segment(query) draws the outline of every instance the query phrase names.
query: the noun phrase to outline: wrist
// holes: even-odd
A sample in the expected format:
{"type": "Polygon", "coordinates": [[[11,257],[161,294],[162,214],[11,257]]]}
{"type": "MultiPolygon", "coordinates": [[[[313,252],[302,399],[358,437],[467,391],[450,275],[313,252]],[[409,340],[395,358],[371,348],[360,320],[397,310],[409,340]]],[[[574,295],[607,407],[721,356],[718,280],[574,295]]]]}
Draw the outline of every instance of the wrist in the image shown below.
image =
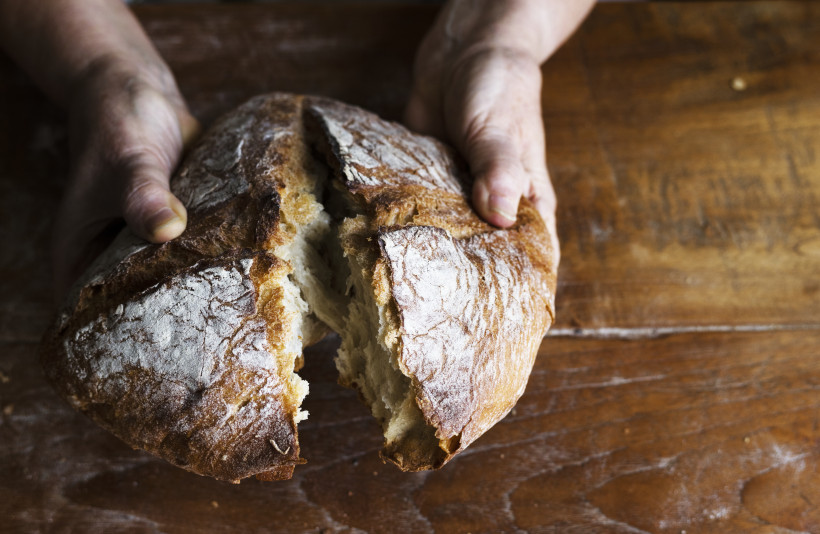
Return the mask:
{"type": "Polygon", "coordinates": [[[55,0],[32,2],[28,0],[1,0],[0,5],[0,43],[14,60],[29,73],[38,85],[54,100],[63,105],[69,105],[76,92],[74,88],[83,84],[84,80],[131,70],[138,77],[153,81],[155,85],[168,87],[168,69],[133,15],[121,0],[55,0]]]}
{"type": "Polygon", "coordinates": [[[430,35],[435,35],[435,47],[451,57],[456,57],[473,54],[480,50],[497,49],[518,57],[528,57],[538,64],[545,62],[577,27],[594,4],[594,0],[448,0],[430,35]]]}

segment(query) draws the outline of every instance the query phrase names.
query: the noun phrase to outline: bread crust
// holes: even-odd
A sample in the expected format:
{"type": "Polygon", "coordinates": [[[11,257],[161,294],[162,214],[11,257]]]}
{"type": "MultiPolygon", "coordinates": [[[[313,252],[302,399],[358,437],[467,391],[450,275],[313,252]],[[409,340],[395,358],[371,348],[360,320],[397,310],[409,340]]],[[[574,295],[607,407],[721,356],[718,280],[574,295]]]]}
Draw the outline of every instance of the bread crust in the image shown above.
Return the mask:
{"type": "Polygon", "coordinates": [[[387,446],[382,454],[404,470],[439,468],[507,414],[524,391],[540,342],[553,320],[558,251],[540,216],[529,201],[523,198],[515,226],[503,231],[484,223],[469,206],[471,184],[465,165],[451,149],[434,139],[414,134],[402,126],[341,103],[324,99],[309,99],[306,105],[315,128],[325,133],[324,150],[341,181],[369,218],[369,227],[350,240],[346,253],[353,254],[370,242],[377,250],[371,261],[372,283],[377,299],[395,312],[391,328],[399,333],[398,364],[402,373],[410,378],[416,401],[428,424],[434,428],[439,450],[421,445],[417,436],[387,446]]]}
{"type": "Polygon", "coordinates": [[[291,268],[268,252],[272,245],[292,238],[280,222],[283,215],[282,193],[303,190],[302,174],[287,167],[294,145],[301,145],[300,97],[273,95],[254,99],[219,121],[205,134],[171,181],[172,190],[187,206],[190,224],[182,236],[168,243],[153,246],[124,231],[73,288],[52,329],[45,336],[40,360],[52,385],[72,405],[135,448],[143,449],[187,470],[232,482],[254,475],[267,479],[289,478],[300,457],[297,428],[303,386],[294,380],[295,354],[285,346],[302,320],[283,304],[282,286],[291,268]],[[198,367],[196,380],[190,374],[198,367]]]}
{"type": "Polygon", "coordinates": [[[553,320],[557,262],[556,242],[531,204],[523,199],[515,226],[501,231],[482,221],[469,206],[471,182],[463,161],[446,145],[354,107],[323,98],[271,93],[251,100],[213,125],[172,179],[172,189],[189,210],[189,226],[178,240],[150,246],[124,231],[78,282],[43,343],[42,362],[53,387],[74,406],[132,446],[146,450],[190,471],[234,482],[253,474],[264,480],[288,479],[301,460],[296,423],[306,415],[298,410],[307,387],[294,373],[301,364],[300,349],[321,335],[312,304],[303,302],[293,279],[293,261],[277,255],[297,241],[300,230],[325,217],[318,196],[341,195],[344,213],[335,213],[339,245],[353,264],[360,267],[381,315],[380,332],[394,368],[406,378],[423,427],[387,440],[382,455],[404,470],[439,468],[504,416],[522,394],[541,340],[553,320]]]}

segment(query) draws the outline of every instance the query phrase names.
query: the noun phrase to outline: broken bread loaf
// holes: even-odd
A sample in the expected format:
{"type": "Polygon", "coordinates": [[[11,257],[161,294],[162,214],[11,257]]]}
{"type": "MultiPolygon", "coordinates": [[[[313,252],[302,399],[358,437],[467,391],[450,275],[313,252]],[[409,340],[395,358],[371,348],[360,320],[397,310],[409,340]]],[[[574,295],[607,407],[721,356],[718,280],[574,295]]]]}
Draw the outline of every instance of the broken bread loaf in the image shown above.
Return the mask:
{"type": "Polygon", "coordinates": [[[334,329],[342,339],[336,362],[342,384],[356,388],[384,429],[383,456],[405,470],[437,469],[503,417],[522,394],[541,340],[553,320],[557,243],[529,201],[522,201],[516,225],[504,231],[486,224],[469,208],[470,181],[463,165],[447,146],[355,107],[321,98],[274,94],[256,97],[218,121],[200,140],[172,180],[172,190],[188,208],[189,224],[183,235],[167,244],[147,244],[124,230],[76,284],[43,343],[42,362],[51,384],[70,404],[128,443],[196,473],[234,482],[253,475],[265,480],[289,478],[301,459],[296,425],[308,415],[300,407],[309,385],[298,376],[304,348],[334,329]]]}

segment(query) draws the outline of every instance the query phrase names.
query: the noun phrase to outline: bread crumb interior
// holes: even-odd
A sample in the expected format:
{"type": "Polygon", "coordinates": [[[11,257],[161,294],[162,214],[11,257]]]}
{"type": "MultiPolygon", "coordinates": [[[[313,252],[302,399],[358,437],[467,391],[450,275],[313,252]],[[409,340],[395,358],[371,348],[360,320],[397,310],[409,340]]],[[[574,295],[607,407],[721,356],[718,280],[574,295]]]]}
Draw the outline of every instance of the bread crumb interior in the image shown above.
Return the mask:
{"type": "Polygon", "coordinates": [[[376,285],[377,244],[369,239],[368,218],[358,210],[350,194],[334,186],[330,170],[305,142],[304,153],[298,154],[304,174],[304,186],[301,190],[293,188],[283,192],[281,223],[292,238],[270,251],[277,257],[287,261],[293,267],[288,280],[302,292],[290,298],[303,302],[300,340],[304,347],[320,340],[329,328],[338,333],[342,341],[335,360],[341,384],[358,390],[383,428],[387,457],[403,468],[410,468],[409,455],[431,458],[437,455],[439,444],[433,427],[428,425],[416,402],[410,379],[401,372],[398,361],[400,348],[398,319],[389,302],[377,302],[376,285]]]}
{"type": "MultiPolygon", "coordinates": [[[[279,262],[259,277],[258,292],[256,307],[266,319],[267,327],[267,338],[274,354],[280,355],[281,367],[281,379],[288,384],[283,402],[288,406],[287,413],[294,413],[294,425],[308,418],[308,412],[299,409],[309,390],[309,383],[295,373],[287,370],[301,368],[303,348],[301,342],[305,325],[304,319],[310,308],[301,295],[299,287],[290,280],[286,264],[279,262]]],[[[240,396],[234,405],[230,407],[232,412],[237,411],[246,400],[240,396]]]]}

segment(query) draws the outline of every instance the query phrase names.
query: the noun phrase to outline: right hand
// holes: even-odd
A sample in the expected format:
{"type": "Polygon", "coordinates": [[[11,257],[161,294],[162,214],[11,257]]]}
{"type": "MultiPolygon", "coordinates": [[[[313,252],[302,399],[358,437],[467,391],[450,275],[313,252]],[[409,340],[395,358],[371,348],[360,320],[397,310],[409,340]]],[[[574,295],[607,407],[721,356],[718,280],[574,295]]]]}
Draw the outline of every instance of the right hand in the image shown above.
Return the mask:
{"type": "Polygon", "coordinates": [[[552,236],[556,265],[560,258],[555,217],[556,198],[549,176],[545,157],[545,137],[541,108],[541,66],[572,33],[593,5],[593,0],[448,0],[418,50],[414,72],[414,83],[405,113],[405,121],[411,129],[448,140],[462,153],[475,179],[472,192],[473,207],[484,220],[499,227],[510,228],[516,221],[521,196],[529,198],[540,213],[552,236]]]}
{"type": "Polygon", "coordinates": [[[169,177],[177,164],[184,145],[196,135],[199,126],[187,109],[169,69],[131,12],[121,0],[0,0],[0,45],[32,78],[49,97],[68,111],[71,169],[63,200],[58,212],[52,250],[56,292],[62,294],[106,244],[103,231],[111,228],[111,223],[123,218],[134,233],[152,242],[167,241],[181,234],[186,224],[186,212],[181,203],[169,192],[169,177]]]}
{"type": "Polygon", "coordinates": [[[132,64],[107,58],[91,64],[73,87],[68,101],[71,168],[68,182],[57,216],[53,245],[55,288],[61,296],[107,244],[103,231],[122,218],[136,235],[155,243],[171,240],[183,232],[188,220],[183,204],[169,191],[169,179],[178,162],[184,146],[196,136],[199,128],[197,121],[190,114],[170,72],[164,64],[134,68],[132,64]]]}

